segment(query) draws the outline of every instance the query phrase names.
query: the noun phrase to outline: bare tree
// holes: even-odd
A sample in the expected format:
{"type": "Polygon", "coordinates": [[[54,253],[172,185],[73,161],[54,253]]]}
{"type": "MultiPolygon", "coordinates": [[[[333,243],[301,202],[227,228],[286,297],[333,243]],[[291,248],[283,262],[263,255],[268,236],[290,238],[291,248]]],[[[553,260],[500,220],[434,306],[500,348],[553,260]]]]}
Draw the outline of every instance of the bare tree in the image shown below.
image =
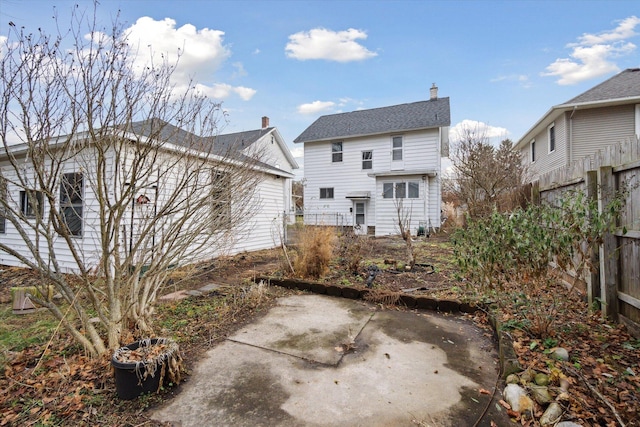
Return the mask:
{"type": "Polygon", "coordinates": [[[470,215],[474,217],[486,215],[494,209],[503,210],[508,210],[516,206],[520,200],[520,192],[525,174],[525,168],[522,162],[521,155],[514,147],[512,141],[504,139],[497,149],[492,145],[485,131],[481,128],[463,127],[451,157],[454,173],[454,178],[444,182],[445,187],[444,191],[466,206],[470,215]]]}
{"type": "Polygon", "coordinates": [[[217,146],[215,137],[225,117],[220,105],[197,93],[194,84],[179,94],[171,80],[176,65],[151,54],[148,67],[135,67],[130,43],[117,20],[110,29],[98,28],[91,18],[76,12],[68,35],[28,34],[14,26],[0,48],[0,136],[5,151],[0,154],[0,206],[4,235],[0,235],[0,250],[41,274],[41,290],[32,298],[51,311],[71,335],[93,355],[119,346],[122,335],[135,328],[139,337],[152,334],[152,316],[156,300],[171,267],[189,263],[228,249],[257,208],[255,192],[262,178],[259,159],[262,153],[241,151],[239,146],[217,146]],[[48,285],[62,296],[62,302],[49,298],[48,285]]]}
{"type": "Polygon", "coordinates": [[[410,270],[414,268],[416,260],[412,237],[411,236],[411,215],[412,209],[404,207],[404,198],[395,198],[394,203],[397,215],[396,217],[398,229],[402,238],[405,242],[406,266],[410,270]]]}

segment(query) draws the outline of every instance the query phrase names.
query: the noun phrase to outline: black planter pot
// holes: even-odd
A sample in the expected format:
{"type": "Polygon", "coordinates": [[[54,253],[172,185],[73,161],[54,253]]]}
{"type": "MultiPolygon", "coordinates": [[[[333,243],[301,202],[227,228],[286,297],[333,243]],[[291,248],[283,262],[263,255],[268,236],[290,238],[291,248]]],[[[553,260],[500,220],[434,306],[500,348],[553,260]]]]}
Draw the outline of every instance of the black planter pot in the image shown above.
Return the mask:
{"type": "Polygon", "coordinates": [[[151,392],[157,392],[160,387],[162,364],[167,363],[167,355],[162,355],[156,359],[155,365],[143,362],[121,362],[116,359],[117,353],[123,350],[136,350],[141,347],[155,345],[162,339],[155,338],[148,340],[138,341],[123,347],[114,354],[111,361],[115,375],[116,391],[119,398],[125,400],[132,400],[144,393],[151,392]],[[155,371],[151,371],[155,368],[155,371]]]}

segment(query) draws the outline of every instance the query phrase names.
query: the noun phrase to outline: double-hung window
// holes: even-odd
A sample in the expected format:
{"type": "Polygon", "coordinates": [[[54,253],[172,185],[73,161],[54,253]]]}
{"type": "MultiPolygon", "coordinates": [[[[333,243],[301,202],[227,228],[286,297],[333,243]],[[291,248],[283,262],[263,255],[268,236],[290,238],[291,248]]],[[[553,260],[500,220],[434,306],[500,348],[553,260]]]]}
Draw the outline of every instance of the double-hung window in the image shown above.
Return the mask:
{"type": "Polygon", "coordinates": [[[555,150],[556,146],[556,143],[555,124],[551,124],[548,128],[548,139],[549,143],[548,152],[552,154],[555,150]]]}
{"type": "Polygon", "coordinates": [[[394,136],[392,139],[392,160],[395,161],[401,161],[403,158],[403,140],[402,136],[394,136]]]}
{"type": "Polygon", "coordinates": [[[320,188],[320,199],[333,199],[334,197],[334,188],[320,188]]]}
{"type": "Polygon", "coordinates": [[[333,142],[332,145],[332,162],[334,163],[338,162],[342,162],[343,158],[343,147],[342,142],[333,142]]]}
{"type": "Polygon", "coordinates": [[[362,154],[362,169],[365,170],[370,170],[372,169],[373,157],[373,152],[371,151],[363,151],[362,154]]]}
{"type": "Polygon", "coordinates": [[[70,235],[75,236],[81,236],[83,228],[83,177],[82,173],[66,173],[61,176],[60,191],[60,208],[63,220],[70,235]]]}

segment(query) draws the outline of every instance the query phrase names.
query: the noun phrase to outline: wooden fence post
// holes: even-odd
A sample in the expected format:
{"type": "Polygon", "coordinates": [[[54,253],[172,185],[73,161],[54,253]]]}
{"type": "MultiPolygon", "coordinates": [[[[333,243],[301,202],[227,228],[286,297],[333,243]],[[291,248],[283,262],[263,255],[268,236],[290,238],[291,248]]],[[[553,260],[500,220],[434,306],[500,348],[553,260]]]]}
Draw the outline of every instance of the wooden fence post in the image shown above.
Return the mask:
{"type": "MultiPolygon", "coordinates": [[[[602,315],[612,321],[618,322],[618,298],[617,294],[618,264],[617,237],[611,233],[606,233],[599,248],[601,299],[603,303],[602,311],[602,315]]],[[[598,169],[598,209],[601,215],[613,199],[616,191],[612,166],[603,166],[598,169]]]]}
{"type": "MultiPolygon", "coordinates": [[[[599,256],[599,248],[593,248],[591,254],[586,254],[590,257],[589,270],[586,274],[585,278],[587,290],[588,303],[591,306],[594,301],[601,298],[600,279],[599,256]]],[[[598,171],[592,170],[585,173],[585,188],[586,196],[589,202],[598,200],[598,171]]]]}

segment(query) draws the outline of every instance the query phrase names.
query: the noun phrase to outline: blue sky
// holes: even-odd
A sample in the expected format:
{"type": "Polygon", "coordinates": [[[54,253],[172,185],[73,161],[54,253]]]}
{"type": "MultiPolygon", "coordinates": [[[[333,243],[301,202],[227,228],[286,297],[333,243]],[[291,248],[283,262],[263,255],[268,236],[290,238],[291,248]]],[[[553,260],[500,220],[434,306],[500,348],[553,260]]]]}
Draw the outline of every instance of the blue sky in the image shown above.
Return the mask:
{"type": "MultiPolygon", "coordinates": [[[[178,78],[193,76],[211,96],[221,100],[231,119],[224,133],[260,128],[261,116],[269,116],[271,125],[277,127],[302,165],[302,147],[291,142],[320,115],[427,100],[432,83],[438,85],[440,97],[450,97],[452,129],[466,121],[487,126],[487,135],[518,140],[551,106],[563,103],[626,68],[640,67],[640,5],[633,0],[586,1],[334,1],[221,1],[103,0],[98,8],[98,21],[108,26],[120,9],[120,19],[133,35],[157,51],[173,52],[178,47],[186,47],[178,78]]],[[[73,2],[46,0],[0,0],[0,38],[8,33],[10,21],[31,31],[54,30],[53,9],[55,5],[60,23],[67,25],[73,2]]],[[[91,2],[79,1],[80,7],[92,11],[91,2]]]]}

